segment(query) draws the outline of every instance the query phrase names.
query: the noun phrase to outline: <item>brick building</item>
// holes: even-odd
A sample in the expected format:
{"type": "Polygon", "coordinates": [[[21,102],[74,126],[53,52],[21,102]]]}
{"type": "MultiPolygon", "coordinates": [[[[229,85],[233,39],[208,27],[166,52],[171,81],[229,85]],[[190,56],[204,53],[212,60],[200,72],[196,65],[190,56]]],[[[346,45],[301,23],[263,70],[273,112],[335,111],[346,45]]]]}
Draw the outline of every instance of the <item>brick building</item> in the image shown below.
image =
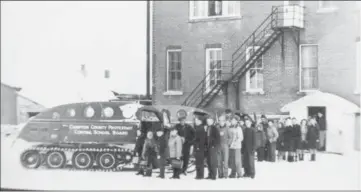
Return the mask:
{"type": "MultiPolygon", "coordinates": [[[[259,60],[260,68],[251,68],[256,73],[250,78],[249,73],[243,75],[239,82],[239,109],[254,112],[278,113],[281,106],[302,96],[308,91],[320,90],[336,94],[360,106],[357,81],[356,42],[359,41],[359,8],[355,6],[357,2],[305,1],[297,2],[304,7],[304,28],[298,29],[283,28],[283,33],[262,56],[259,60]]],[[[176,2],[164,1],[153,1],[153,51],[153,102],[163,104],[167,103],[182,104],[187,97],[204,78],[209,70],[210,60],[221,62],[223,66],[219,68],[227,72],[227,67],[232,65],[232,55],[235,51],[255,30],[266,18],[272,12],[272,6],[281,6],[290,2],[276,1],[260,1],[256,2],[246,1],[220,2],[220,14],[211,13],[211,1],[205,2],[180,1],[176,2]],[[168,68],[170,59],[174,59],[173,65],[180,64],[180,69],[175,70],[168,68]],[[215,53],[215,59],[210,57],[215,53]],[[173,78],[176,74],[179,78],[173,78]]],[[[221,92],[204,107],[221,106],[236,108],[235,86],[229,84],[227,98],[221,92]]]]}
{"type": "MultiPolygon", "coordinates": [[[[175,1],[153,1],[152,6],[152,98],[154,104],[180,104],[204,108],[225,108],[238,109],[245,112],[279,116],[283,106],[316,91],[326,92],[346,100],[356,106],[360,106],[360,7],[358,2],[353,1],[175,1]]],[[[323,110],[316,107],[308,109],[308,114],[314,113],[318,110],[323,110]]],[[[355,117],[359,120],[359,111],[355,117]]]]}

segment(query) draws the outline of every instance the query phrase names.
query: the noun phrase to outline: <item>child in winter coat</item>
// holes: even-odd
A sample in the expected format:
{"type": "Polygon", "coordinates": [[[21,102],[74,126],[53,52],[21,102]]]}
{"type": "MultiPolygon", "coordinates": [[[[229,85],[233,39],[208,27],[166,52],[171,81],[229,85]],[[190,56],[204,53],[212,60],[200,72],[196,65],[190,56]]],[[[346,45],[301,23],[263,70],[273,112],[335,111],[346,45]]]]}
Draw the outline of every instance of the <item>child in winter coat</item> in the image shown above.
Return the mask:
{"type": "Polygon", "coordinates": [[[152,173],[152,169],[154,169],[158,167],[157,164],[158,162],[157,157],[159,153],[158,146],[156,141],[153,136],[153,132],[152,131],[148,131],[147,134],[147,139],[146,139],[143,147],[142,156],[143,159],[146,160],[147,164],[145,171],[145,176],[151,177],[152,173]]]}
{"type": "MultiPolygon", "coordinates": [[[[169,156],[171,160],[181,160],[183,143],[181,138],[178,134],[178,133],[177,129],[172,127],[170,130],[170,136],[168,141],[169,155],[169,156]]],[[[180,174],[182,170],[181,168],[173,168],[173,177],[172,175],[171,179],[180,179],[180,174]]]]}

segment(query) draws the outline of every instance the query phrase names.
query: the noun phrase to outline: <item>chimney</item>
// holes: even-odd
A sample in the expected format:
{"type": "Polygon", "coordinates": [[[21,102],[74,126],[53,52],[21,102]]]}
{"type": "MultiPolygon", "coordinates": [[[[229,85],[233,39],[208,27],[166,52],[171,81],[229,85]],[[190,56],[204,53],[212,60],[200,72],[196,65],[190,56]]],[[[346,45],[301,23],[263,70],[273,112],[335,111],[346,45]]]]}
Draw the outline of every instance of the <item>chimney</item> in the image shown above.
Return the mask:
{"type": "Polygon", "coordinates": [[[88,76],[87,75],[87,72],[85,64],[82,64],[81,67],[81,73],[83,76],[84,77],[88,76]]]}
{"type": "Polygon", "coordinates": [[[105,70],[104,73],[104,77],[105,79],[109,79],[110,77],[110,71],[109,70],[105,70]]]}

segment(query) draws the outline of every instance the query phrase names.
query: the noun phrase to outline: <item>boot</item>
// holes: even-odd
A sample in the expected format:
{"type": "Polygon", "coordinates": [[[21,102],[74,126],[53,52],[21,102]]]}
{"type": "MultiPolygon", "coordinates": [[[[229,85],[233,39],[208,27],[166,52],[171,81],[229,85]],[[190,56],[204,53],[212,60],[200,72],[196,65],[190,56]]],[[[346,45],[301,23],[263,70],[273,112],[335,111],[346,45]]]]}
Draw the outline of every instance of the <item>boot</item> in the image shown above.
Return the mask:
{"type": "Polygon", "coordinates": [[[292,159],[291,161],[292,157],[293,156],[289,155],[288,154],[287,159],[288,162],[292,162],[292,159]]]}
{"type": "Polygon", "coordinates": [[[140,170],[135,174],[138,175],[144,175],[144,170],[142,169],[140,170]]]}
{"type": "Polygon", "coordinates": [[[304,159],[304,154],[300,154],[299,157],[299,161],[303,161],[304,159]]]}
{"type": "Polygon", "coordinates": [[[292,157],[294,157],[294,162],[297,162],[298,160],[298,155],[296,154],[292,157]]]}
{"type": "Polygon", "coordinates": [[[316,159],[316,155],[315,154],[311,154],[311,161],[315,161],[316,159]]]}
{"type": "Polygon", "coordinates": [[[282,157],[282,158],[285,162],[286,159],[286,157],[285,153],[282,157]]]}
{"type": "Polygon", "coordinates": [[[294,156],[290,156],[290,162],[294,162],[295,161],[294,156]]]}

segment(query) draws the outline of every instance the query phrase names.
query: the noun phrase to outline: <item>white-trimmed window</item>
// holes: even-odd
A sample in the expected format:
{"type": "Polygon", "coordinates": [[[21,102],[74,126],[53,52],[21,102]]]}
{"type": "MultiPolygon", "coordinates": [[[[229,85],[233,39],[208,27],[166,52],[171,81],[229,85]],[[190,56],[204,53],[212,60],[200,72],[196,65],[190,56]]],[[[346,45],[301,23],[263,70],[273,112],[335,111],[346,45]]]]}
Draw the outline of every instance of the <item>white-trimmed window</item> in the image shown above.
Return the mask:
{"type": "Polygon", "coordinates": [[[190,15],[190,19],[201,19],[219,17],[234,17],[241,16],[241,6],[240,1],[216,1],[213,0],[209,1],[190,1],[189,5],[190,9],[189,11],[190,15]]]}
{"type": "MultiPolygon", "coordinates": [[[[261,56],[247,72],[246,75],[246,91],[249,92],[263,92],[263,74],[264,70],[263,65],[263,56],[261,56]]],[[[254,52],[258,50],[256,49],[259,49],[259,46],[256,46],[252,47],[248,47],[246,50],[246,60],[249,60],[254,52]]]]}
{"type": "Polygon", "coordinates": [[[172,50],[167,50],[167,91],[181,91],[182,87],[182,58],[181,49],[174,49],[172,50]]]}
{"type": "Polygon", "coordinates": [[[208,90],[217,84],[222,80],[222,48],[207,48],[206,51],[206,73],[207,77],[206,81],[207,83],[206,87],[207,89],[205,90],[208,90]]]}
{"type": "Polygon", "coordinates": [[[334,1],[318,1],[318,7],[319,11],[332,11],[336,9],[337,9],[334,3],[334,1]]]}
{"type": "Polygon", "coordinates": [[[300,91],[309,91],[318,90],[319,86],[318,77],[318,45],[314,44],[303,44],[305,45],[300,45],[300,91]]]}

